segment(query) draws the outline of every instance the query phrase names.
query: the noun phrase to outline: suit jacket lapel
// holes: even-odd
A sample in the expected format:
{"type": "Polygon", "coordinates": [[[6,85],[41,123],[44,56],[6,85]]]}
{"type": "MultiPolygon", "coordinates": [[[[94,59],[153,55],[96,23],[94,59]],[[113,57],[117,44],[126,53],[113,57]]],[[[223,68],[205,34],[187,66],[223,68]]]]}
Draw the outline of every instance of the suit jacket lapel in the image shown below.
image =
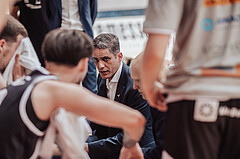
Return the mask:
{"type": "Polygon", "coordinates": [[[127,74],[127,65],[123,63],[122,71],[120,77],[120,79],[119,79],[117,88],[115,96],[115,101],[122,103],[121,102],[123,98],[124,92],[126,88],[127,74]]]}

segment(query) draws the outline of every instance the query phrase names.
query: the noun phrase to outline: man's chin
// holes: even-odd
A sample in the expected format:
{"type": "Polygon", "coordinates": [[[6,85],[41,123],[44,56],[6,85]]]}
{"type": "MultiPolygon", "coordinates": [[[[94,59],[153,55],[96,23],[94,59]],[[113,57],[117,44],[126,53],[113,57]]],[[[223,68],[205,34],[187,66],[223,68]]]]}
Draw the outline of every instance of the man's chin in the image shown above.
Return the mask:
{"type": "Polygon", "coordinates": [[[109,78],[108,75],[104,74],[102,74],[100,73],[101,78],[104,79],[108,79],[109,78]]]}

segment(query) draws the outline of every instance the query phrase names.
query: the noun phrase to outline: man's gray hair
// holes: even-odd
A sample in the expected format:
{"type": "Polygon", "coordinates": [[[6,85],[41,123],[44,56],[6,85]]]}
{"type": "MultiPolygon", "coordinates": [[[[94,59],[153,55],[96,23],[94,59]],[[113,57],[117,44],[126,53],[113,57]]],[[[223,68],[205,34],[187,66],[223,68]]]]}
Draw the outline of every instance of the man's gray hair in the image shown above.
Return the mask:
{"type": "Polygon", "coordinates": [[[111,53],[115,55],[120,52],[120,48],[119,39],[115,34],[109,33],[104,33],[99,35],[93,40],[94,48],[100,49],[104,49],[108,48],[111,53]]]}

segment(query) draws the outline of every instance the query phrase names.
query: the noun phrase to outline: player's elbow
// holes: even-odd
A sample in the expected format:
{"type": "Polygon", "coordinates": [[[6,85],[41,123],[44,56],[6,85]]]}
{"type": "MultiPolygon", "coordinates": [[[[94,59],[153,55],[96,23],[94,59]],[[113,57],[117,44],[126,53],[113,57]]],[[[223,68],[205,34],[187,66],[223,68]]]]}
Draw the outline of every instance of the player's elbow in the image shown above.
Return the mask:
{"type": "Polygon", "coordinates": [[[136,118],[136,123],[139,127],[140,126],[144,127],[146,123],[146,119],[139,111],[138,114],[136,118]]]}
{"type": "Polygon", "coordinates": [[[134,114],[129,121],[128,127],[133,130],[134,128],[135,130],[139,129],[139,131],[145,130],[144,129],[146,121],[145,117],[139,112],[140,111],[135,110],[134,114]]]}

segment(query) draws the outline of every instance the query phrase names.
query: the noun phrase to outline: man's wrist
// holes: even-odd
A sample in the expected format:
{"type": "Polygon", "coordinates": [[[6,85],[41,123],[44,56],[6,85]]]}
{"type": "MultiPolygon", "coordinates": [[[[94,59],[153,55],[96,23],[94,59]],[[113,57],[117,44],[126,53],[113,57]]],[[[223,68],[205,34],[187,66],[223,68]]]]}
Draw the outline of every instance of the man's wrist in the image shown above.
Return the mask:
{"type": "Polygon", "coordinates": [[[131,148],[135,146],[137,146],[135,145],[139,142],[129,138],[128,135],[124,135],[123,140],[123,146],[126,148],[131,148]]]}

